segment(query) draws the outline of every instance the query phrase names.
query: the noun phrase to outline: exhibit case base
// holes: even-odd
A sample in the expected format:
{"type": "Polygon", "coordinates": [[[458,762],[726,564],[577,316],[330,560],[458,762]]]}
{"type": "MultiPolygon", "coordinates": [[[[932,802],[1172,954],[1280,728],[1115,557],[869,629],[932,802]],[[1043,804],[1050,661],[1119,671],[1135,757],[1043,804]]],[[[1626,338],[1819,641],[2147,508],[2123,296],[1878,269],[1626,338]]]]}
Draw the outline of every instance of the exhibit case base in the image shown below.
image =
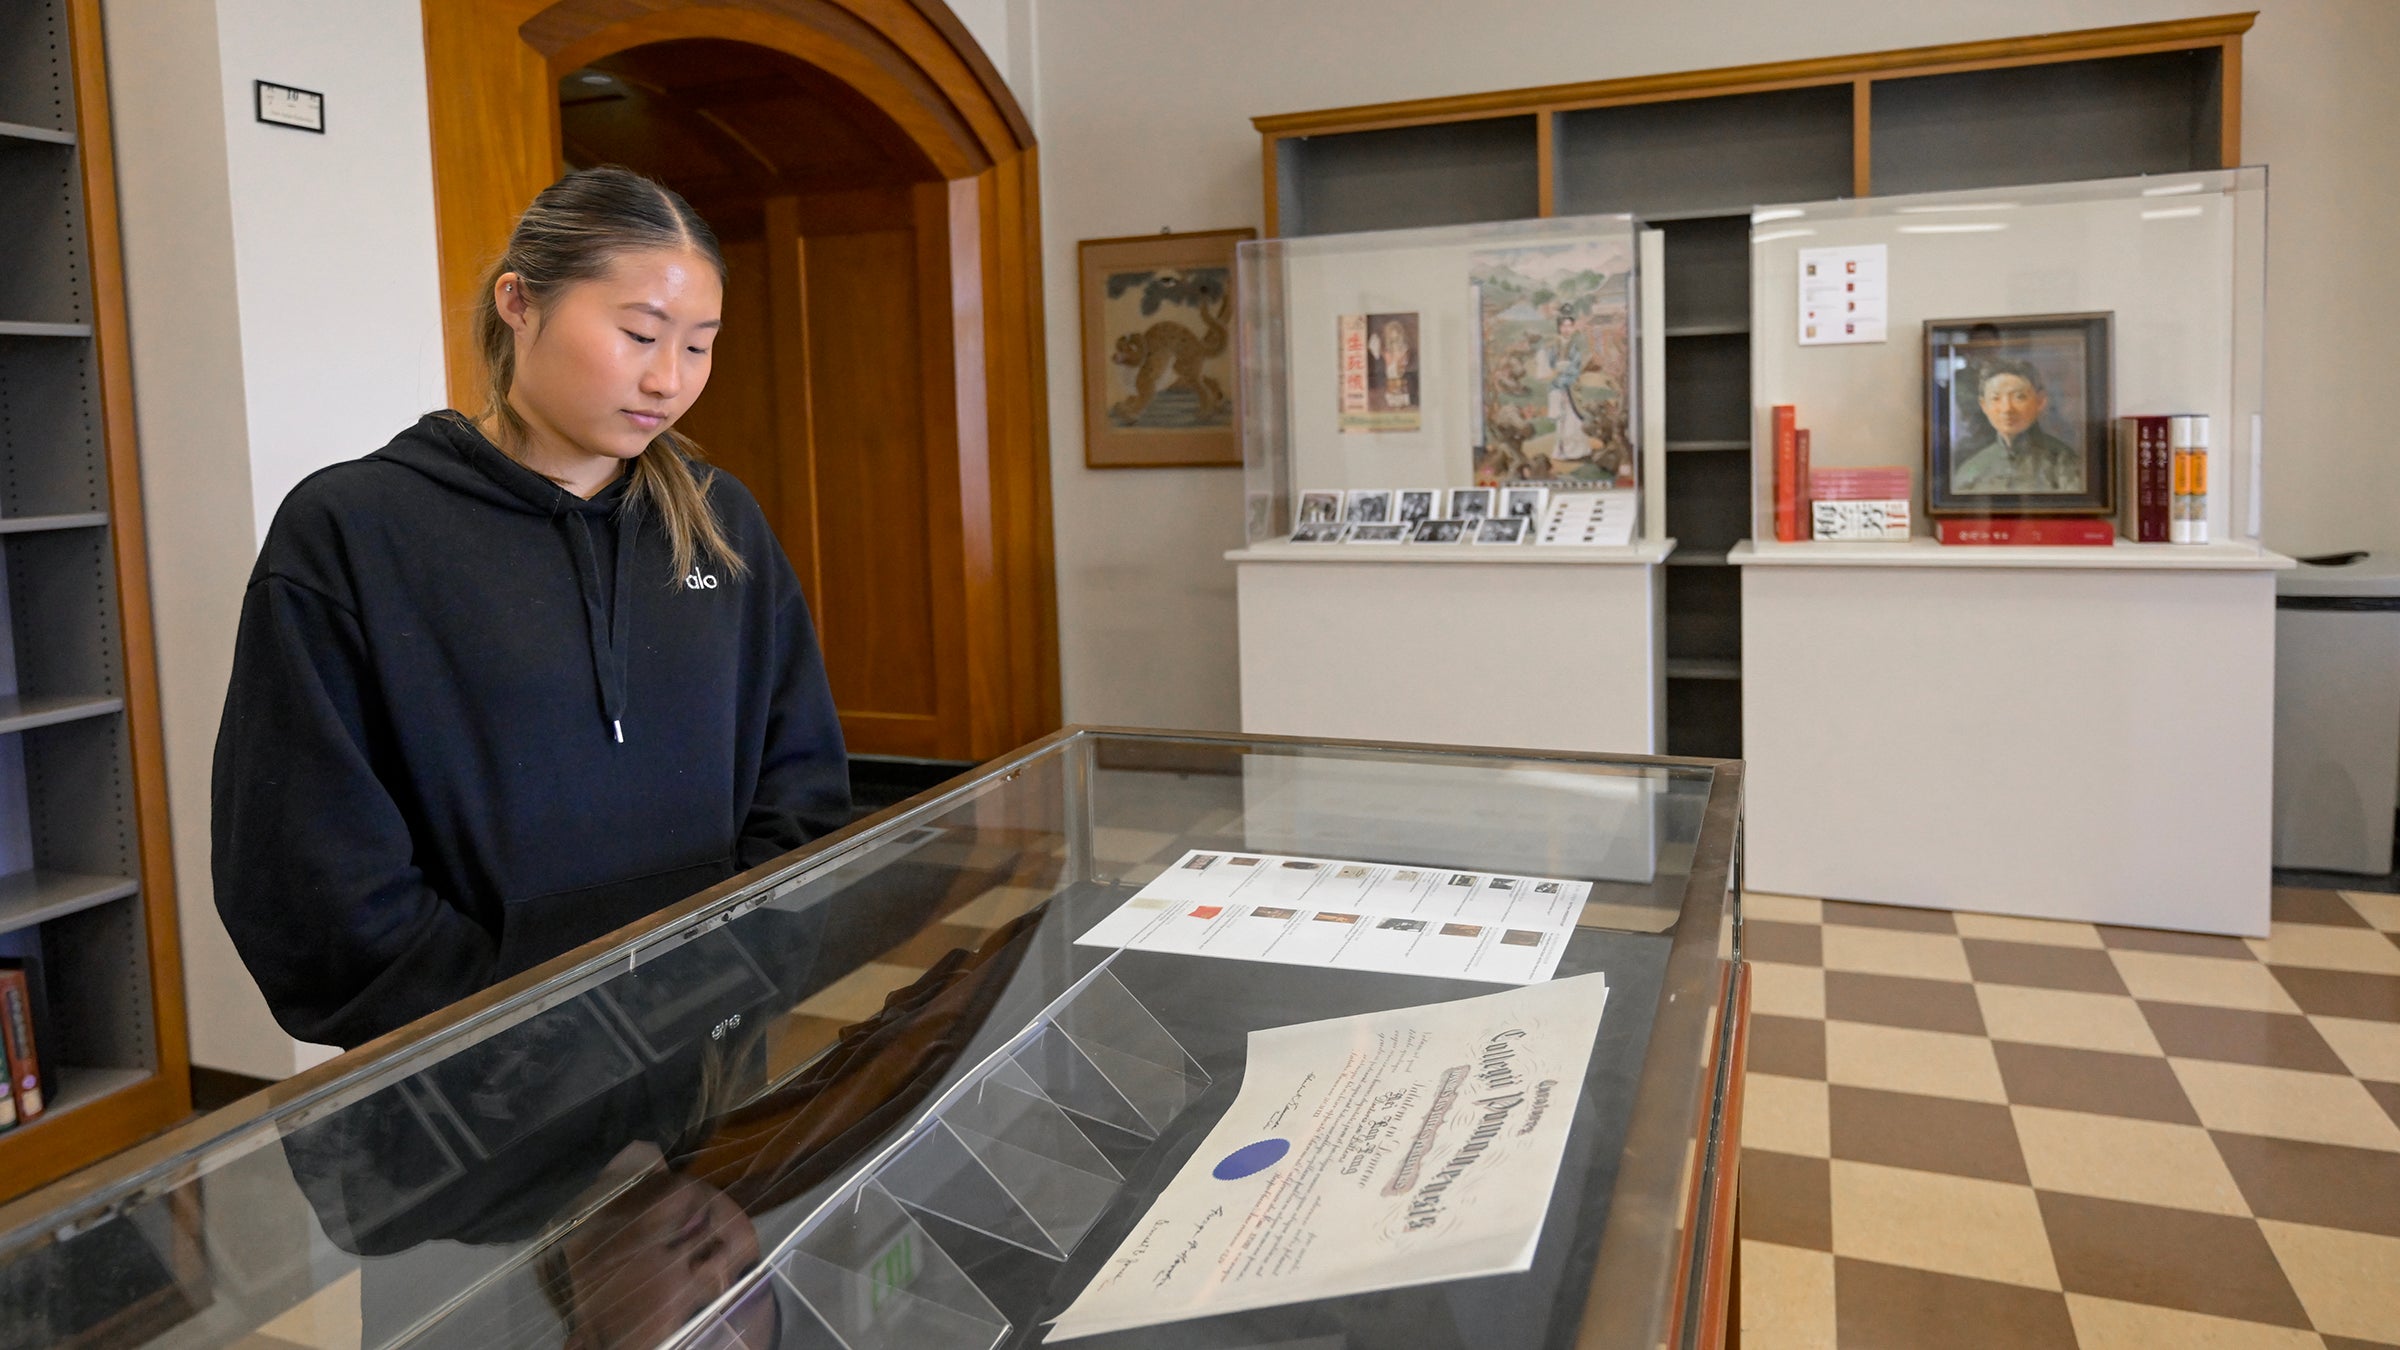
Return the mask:
{"type": "Polygon", "coordinates": [[[1376,550],[1269,544],[1230,552],[1237,573],[1243,729],[1246,733],[1385,740],[1403,738],[1458,744],[1612,753],[1656,754],[1661,749],[1664,705],[1663,566],[1675,543],[1671,539],[1614,548],[1519,547],[1376,550]]]}
{"type": "Polygon", "coordinates": [[[1758,891],[2241,936],[2266,936],[2269,925],[2275,571],[2291,564],[2273,552],[2227,545],[2175,567],[2133,549],[2039,550],[1965,566],[1957,548],[1930,563],[1910,549],[1838,561],[1816,545],[1787,550],[1743,545],[1732,558],[1742,568],[1745,752],[1750,774],[1749,882],[1758,891]]]}

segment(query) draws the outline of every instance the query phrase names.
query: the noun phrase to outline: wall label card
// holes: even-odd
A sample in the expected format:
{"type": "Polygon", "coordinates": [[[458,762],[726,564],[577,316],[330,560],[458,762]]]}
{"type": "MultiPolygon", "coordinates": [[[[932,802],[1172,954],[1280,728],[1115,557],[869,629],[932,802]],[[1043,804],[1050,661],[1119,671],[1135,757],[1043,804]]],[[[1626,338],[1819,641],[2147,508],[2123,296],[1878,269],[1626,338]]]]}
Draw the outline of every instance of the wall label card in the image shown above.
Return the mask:
{"type": "Polygon", "coordinates": [[[1799,345],[1878,343],[1887,341],[1888,311],[1888,261],[1886,244],[1797,250],[1799,301],[1799,345]]]}
{"type": "Polygon", "coordinates": [[[1530,1269],[1607,999],[1605,976],[1596,973],[1480,997],[1251,1032],[1240,1091],[1232,1105],[1045,1338],[1057,1341],[1245,1310],[1530,1269]]]}
{"type": "Polygon", "coordinates": [[[1533,537],[1537,545],[1568,546],[1630,546],[1638,512],[1637,493],[1618,491],[1555,493],[1548,502],[1548,514],[1533,537]]]}
{"type": "Polygon", "coordinates": [[[1591,890],[1590,882],[1328,859],[1194,850],[1077,939],[1081,945],[1519,984],[1545,981],[1555,972],[1591,890]]]}

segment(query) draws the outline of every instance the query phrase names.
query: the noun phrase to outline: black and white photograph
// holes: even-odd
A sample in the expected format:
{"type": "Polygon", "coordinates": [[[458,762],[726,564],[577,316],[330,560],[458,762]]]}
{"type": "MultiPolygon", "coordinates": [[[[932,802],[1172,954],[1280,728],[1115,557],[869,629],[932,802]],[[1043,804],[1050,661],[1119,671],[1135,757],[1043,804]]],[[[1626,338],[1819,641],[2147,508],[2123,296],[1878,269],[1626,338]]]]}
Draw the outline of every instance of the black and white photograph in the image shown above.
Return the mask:
{"type": "Polygon", "coordinates": [[[710,1031],[726,1009],[766,1003],[777,990],[732,929],[722,928],[643,962],[639,967],[599,988],[599,997],[616,1010],[645,1056],[656,1063],[689,1046],[710,1031]]]}
{"type": "Polygon", "coordinates": [[[1498,517],[1485,519],[1479,522],[1474,538],[1475,544],[1520,544],[1524,541],[1529,521],[1520,517],[1498,517]]]}
{"type": "Polygon", "coordinates": [[[1290,542],[1297,544],[1321,544],[1342,542],[1351,528],[1347,523],[1338,521],[1311,521],[1301,524],[1292,534],[1290,542]]]}
{"type": "Polygon", "coordinates": [[[1395,520],[1412,526],[1421,521],[1436,517],[1440,492],[1433,490],[1401,490],[1396,495],[1395,520]]]}
{"type": "Polygon", "coordinates": [[[2110,472],[2112,401],[2112,314],[2106,312],[1926,321],[1924,326],[1926,381],[1926,483],[1928,515],[2095,515],[2113,512],[2115,474],[2110,472]]]}
{"type": "Polygon", "coordinates": [[[1473,522],[1467,520],[1451,518],[1438,518],[1418,522],[1410,542],[1417,544],[1460,544],[1473,522]]]}
{"type": "Polygon", "coordinates": [[[1495,489],[1482,487],[1478,488],[1455,488],[1448,491],[1448,514],[1451,518],[1478,519],[1494,515],[1495,489]]]}
{"type": "Polygon", "coordinates": [[[1386,489],[1354,489],[1349,492],[1344,519],[1353,524],[1379,524],[1393,520],[1393,491],[1386,489]]]}
{"type": "Polygon", "coordinates": [[[1542,487],[1509,487],[1501,490],[1499,515],[1533,521],[1541,519],[1545,511],[1550,491],[1542,487]]]}
{"type": "Polygon", "coordinates": [[[432,1065],[416,1080],[419,1088],[448,1108],[484,1156],[493,1155],[642,1071],[642,1064],[600,1015],[597,1000],[587,995],[536,1015],[432,1065]]]}
{"type": "Polygon", "coordinates": [[[1407,542],[1413,527],[1405,523],[1390,522],[1352,525],[1347,542],[1353,544],[1401,544],[1407,542]]]}
{"type": "Polygon", "coordinates": [[[1339,491],[1303,491],[1300,496],[1295,523],[1302,525],[1340,521],[1342,517],[1344,494],[1339,491]]]}

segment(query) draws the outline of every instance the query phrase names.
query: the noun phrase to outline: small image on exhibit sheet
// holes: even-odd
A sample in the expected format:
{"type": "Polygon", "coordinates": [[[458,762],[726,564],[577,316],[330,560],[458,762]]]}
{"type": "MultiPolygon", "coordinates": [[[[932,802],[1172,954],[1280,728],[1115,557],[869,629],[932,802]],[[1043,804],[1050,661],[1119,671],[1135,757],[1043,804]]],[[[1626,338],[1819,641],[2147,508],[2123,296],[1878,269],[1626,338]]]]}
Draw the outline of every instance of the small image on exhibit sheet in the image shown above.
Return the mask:
{"type": "Polygon", "coordinates": [[[1507,983],[1546,981],[1554,974],[1592,888],[1589,882],[1316,858],[1193,850],[1077,939],[1081,945],[1507,983]]]}
{"type": "Polygon", "coordinates": [[[1251,1032],[1240,1091],[1229,1109],[1045,1337],[1057,1341],[1245,1310],[1530,1269],[1608,996],[1604,975],[1595,973],[1473,998],[1251,1032]]]}

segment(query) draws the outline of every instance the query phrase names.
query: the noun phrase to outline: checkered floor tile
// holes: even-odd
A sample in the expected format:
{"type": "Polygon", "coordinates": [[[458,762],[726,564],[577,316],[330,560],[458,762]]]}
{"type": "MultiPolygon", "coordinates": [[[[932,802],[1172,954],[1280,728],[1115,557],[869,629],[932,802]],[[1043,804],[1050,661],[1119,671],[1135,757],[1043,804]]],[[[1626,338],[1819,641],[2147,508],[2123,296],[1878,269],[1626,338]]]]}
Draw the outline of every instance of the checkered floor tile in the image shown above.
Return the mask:
{"type": "Polygon", "coordinates": [[[2279,888],[2271,937],[2251,941],[1763,895],[1746,899],[1754,1013],[1743,1137],[1743,1339],[1754,1350],[1812,1347],[2400,1347],[2400,896],[2279,888]]]}

